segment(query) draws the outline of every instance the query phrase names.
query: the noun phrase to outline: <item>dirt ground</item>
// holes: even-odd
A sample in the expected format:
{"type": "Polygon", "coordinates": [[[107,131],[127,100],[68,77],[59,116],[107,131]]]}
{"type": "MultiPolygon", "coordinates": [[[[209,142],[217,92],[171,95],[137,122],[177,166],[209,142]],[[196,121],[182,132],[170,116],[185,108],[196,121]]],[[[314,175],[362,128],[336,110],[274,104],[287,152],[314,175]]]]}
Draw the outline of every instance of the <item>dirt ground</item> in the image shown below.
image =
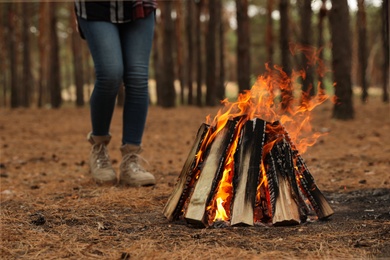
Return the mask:
{"type": "MultiPolygon", "coordinates": [[[[390,258],[390,107],[382,103],[379,97],[370,99],[368,104],[362,105],[359,100],[355,100],[356,120],[344,122],[331,119],[332,104],[327,102],[316,109],[313,116],[314,130],[329,131],[328,135],[322,137],[303,156],[320,189],[326,196],[335,213],[329,220],[306,223],[297,226],[283,227],[258,227],[195,228],[181,222],[168,222],[161,212],[172,191],[199,127],[207,115],[214,115],[219,108],[205,108],[183,107],[172,109],[150,108],[143,146],[145,151],[143,155],[149,162],[148,169],[156,176],[157,184],[153,187],[132,188],[119,186],[98,186],[91,180],[87,163],[90,147],[85,138],[90,128],[88,108],[64,108],[59,110],[31,109],[0,109],[1,231],[0,255],[2,259],[157,259],[291,259],[390,258]]],[[[116,109],[111,130],[113,138],[109,148],[114,166],[118,169],[120,158],[121,110],[116,109]]]]}

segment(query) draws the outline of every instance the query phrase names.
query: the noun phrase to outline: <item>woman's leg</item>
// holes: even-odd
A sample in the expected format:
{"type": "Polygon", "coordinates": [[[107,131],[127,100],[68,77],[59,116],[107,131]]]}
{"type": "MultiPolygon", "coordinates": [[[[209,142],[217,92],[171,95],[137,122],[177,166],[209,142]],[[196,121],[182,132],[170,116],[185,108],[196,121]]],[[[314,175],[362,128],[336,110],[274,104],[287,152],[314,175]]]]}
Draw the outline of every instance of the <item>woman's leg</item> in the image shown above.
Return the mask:
{"type": "Polygon", "coordinates": [[[115,107],[116,97],[123,78],[123,66],[122,51],[120,37],[117,25],[108,22],[96,21],[87,21],[83,19],[79,19],[80,27],[86,39],[94,62],[96,77],[95,85],[90,99],[92,130],[92,134],[96,136],[105,136],[109,134],[110,126],[113,113],[115,107]]]}
{"type": "Polygon", "coordinates": [[[123,115],[123,134],[122,143],[127,144],[140,145],[141,143],[145,125],[149,101],[148,84],[149,62],[154,30],[154,12],[147,17],[124,24],[119,25],[122,45],[124,70],[125,100],[123,115]]]}
{"type": "Polygon", "coordinates": [[[120,183],[133,186],[154,185],[156,181],[154,176],[143,168],[139,162],[139,153],[142,151],[140,146],[145,125],[148,108],[149,99],[148,90],[148,76],[149,60],[152,44],[154,28],[154,13],[145,18],[128,23],[119,25],[121,38],[123,56],[125,92],[125,101],[123,113],[123,133],[121,150],[123,158],[120,167],[120,183]]]}
{"type": "Polygon", "coordinates": [[[92,133],[88,134],[88,139],[92,146],[90,157],[90,166],[92,177],[99,183],[115,183],[117,180],[116,174],[112,166],[108,153],[107,146],[111,138],[109,134],[110,126],[115,104],[117,93],[123,77],[123,70],[122,55],[119,32],[117,26],[107,22],[79,20],[80,27],[87,41],[92,56],[94,61],[96,78],[95,85],[90,100],[92,128],[92,133]]]}

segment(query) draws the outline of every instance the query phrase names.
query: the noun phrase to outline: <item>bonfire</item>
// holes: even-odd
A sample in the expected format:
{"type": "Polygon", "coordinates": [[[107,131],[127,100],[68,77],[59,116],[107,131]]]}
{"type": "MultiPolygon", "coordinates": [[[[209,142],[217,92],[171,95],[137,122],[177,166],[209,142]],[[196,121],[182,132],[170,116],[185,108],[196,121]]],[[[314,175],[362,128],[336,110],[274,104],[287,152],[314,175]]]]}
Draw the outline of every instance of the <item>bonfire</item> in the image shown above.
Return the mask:
{"type": "Polygon", "coordinates": [[[267,73],[258,77],[251,89],[239,95],[236,102],[222,101],[223,107],[213,119],[207,117],[206,122],[201,125],[174,189],[164,209],[164,215],[171,221],[183,219],[189,223],[206,227],[215,226],[248,225],[293,225],[305,222],[325,219],[332,215],[333,211],[317,186],[301,155],[322,135],[313,131],[310,122],[312,110],[328,98],[319,84],[316,96],[312,97],[304,93],[297,99],[292,99],[290,94],[299,89],[298,79],[306,76],[304,70],[293,72],[290,78],[277,66],[271,69],[267,65],[267,73]]]}

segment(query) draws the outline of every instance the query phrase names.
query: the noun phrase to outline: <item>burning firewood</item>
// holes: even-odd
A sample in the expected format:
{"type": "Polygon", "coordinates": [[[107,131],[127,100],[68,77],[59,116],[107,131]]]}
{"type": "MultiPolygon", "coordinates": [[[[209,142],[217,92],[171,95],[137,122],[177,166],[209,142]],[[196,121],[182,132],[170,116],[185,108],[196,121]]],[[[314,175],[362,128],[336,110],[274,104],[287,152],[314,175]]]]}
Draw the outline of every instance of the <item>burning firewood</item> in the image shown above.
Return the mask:
{"type": "Polygon", "coordinates": [[[266,122],[259,119],[254,119],[246,122],[241,133],[240,142],[235,157],[235,162],[242,162],[235,164],[235,173],[233,183],[234,190],[233,209],[231,219],[231,224],[235,225],[239,224],[254,225],[254,209],[256,197],[257,184],[259,179],[262,148],[264,143],[266,122]]]}
{"type": "Polygon", "coordinates": [[[227,225],[292,225],[301,223],[311,219],[325,219],[332,215],[333,211],[314,181],[298,150],[303,153],[307,147],[314,143],[319,134],[311,135],[310,118],[310,111],[327,99],[327,95],[320,88],[315,97],[303,95],[299,102],[291,101],[288,109],[280,107],[282,102],[278,102],[277,91],[287,91],[294,94],[294,80],[305,76],[304,71],[298,71],[289,78],[280,67],[275,66],[273,70],[266,65],[267,73],[259,77],[250,90],[239,94],[237,102],[233,103],[223,100],[225,107],[219,111],[212,123],[204,124],[200,127],[194,144],[185,163],[175,188],[164,209],[164,214],[170,221],[183,220],[189,223],[206,227],[222,224],[227,225]],[[308,142],[296,142],[303,140],[299,137],[309,133],[308,142]]]}
{"type": "Polygon", "coordinates": [[[194,189],[189,199],[187,208],[184,217],[189,223],[196,224],[200,224],[202,223],[206,226],[208,226],[208,219],[206,215],[206,207],[210,200],[215,185],[220,180],[225,162],[227,151],[231,142],[237,122],[236,120],[234,121],[228,121],[225,127],[216,134],[214,141],[211,142],[210,146],[206,151],[208,150],[207,155],[202,162],[202,166],[199,170],[199,172],[196,177],[197,179],[194,189]]]}
{"type": "Polygon", "coordinates": [[[217,222],[224,222],[228,225],[255,225],[260,224],[275,225],[293,225],[306,221],[309,214],[316,214],[319,219],[324,219],[332,215],[333,211],[316,185],[313,178],[287,133],[279,122],[270,123],[260,119],[247,120],[243,117],[238,117],[228,121],[220,129],[203,124],[199,130],[194,144],[185,163],[174,190],[164,209],[164,214],[170,221],[182,219],[191,224],[207,227],[217,222]]]}
{"type": "Polygon", "coordinates": [[[202,124],[198,131],[198,132],[192,147],[189,153],[186,161],[183,167],[177,182],[175,188],[170,197],[163,211],[165,216],[170,220],[172,220],[178,217],[186,199],[189,195],[190,188],[193,184],[193,170],[195,166],[196,160],[196,155],[199,151],[201,147],[200,147],[203,141],[206,137],[209,127],[207,124],[202,124]]]}

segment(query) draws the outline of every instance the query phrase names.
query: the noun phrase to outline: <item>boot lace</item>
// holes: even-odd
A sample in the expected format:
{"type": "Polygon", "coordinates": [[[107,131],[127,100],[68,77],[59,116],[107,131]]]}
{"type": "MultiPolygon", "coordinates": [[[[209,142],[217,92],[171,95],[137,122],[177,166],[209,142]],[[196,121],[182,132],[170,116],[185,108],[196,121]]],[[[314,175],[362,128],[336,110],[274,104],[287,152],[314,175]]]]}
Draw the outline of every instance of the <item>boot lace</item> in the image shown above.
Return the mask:
{"type": "Polygon", "coordinates": [[[100,145],[95,145],[93,149],[94,152],[96,157],[96,164],[98,168],[104,168],[111,167],[111,164],[106,146],[103,144],[98,144],[100,145]]]}
{"type": "Polygon", "coordinates": [[[121,167],[120,165],[121,170],[126,172],[126,170],[130,168],[133,172],[144,172],[145,170],[139,163],[139,161],[141,161],[147,164],[149,163],[143,158],[143,157],[138,154],[127,154],[123,156],[121,167]]]}

